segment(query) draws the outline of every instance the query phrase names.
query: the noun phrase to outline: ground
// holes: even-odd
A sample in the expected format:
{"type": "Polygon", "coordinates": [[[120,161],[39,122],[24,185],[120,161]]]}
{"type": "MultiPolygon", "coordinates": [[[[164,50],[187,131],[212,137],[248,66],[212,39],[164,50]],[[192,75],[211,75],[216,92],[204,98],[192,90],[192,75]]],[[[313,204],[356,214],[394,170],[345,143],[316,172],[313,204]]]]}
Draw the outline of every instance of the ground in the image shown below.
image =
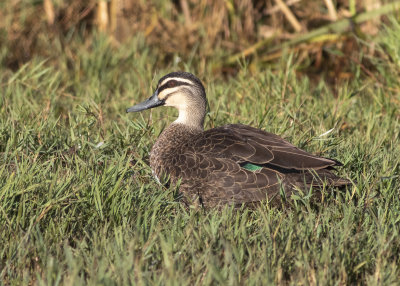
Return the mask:
{"type": "Polygon", "coordinates": [[[400,200],[399,196],[400,142],[400,79],[399,26],[393,25],[385,29],[374,41],[378,56],[370,59],[375,68],[369,77],[356,62],[351,68],[352,78],[333,85],[327,84],[323,77],[316,82],[310,80],[295,63],[293,54],[288,54],[272,66],[258,66],[255,61],[250,69],[244,61],[236,75],[224,78],[213,73],[211,62],[201,69],[194,63],[172,63],[167,65],[157,62],[156,52],[146,45],[140,36],[116,48],[105,37],[96,36],[91,45],[77,46],[73,59],[65,52],[56,59],[34,58],[15,71],[0,66],[0,279],[7,285],[33,284],[46,285],[124,285],[128,284],[175,285],[211,284],[232,285],[289,284],[315,285],[352,284],[385,285],[395,284],[400,278],[400,200]],[[199,75],[206,87],[210,109],[206,119],[206,128],[239,122],[279,134],[296,145],[315,154],[337,159],[344,164],[337,172],[355,183],[345,191],[327,191],[323,201],[317,204],[310,203],[311,192],[294,196],[290,208],[272,208],[266,202],[254,210],[225,208],[221,210],[186,209],[177,199],[177,190],[163,188],[153,179],[148,163],[148,153],[161,130],[175,118],[176,111],[166,108],[126,115],[126,108],[150,96],[158,79],[166,73],[183,69],[199,75]]]}

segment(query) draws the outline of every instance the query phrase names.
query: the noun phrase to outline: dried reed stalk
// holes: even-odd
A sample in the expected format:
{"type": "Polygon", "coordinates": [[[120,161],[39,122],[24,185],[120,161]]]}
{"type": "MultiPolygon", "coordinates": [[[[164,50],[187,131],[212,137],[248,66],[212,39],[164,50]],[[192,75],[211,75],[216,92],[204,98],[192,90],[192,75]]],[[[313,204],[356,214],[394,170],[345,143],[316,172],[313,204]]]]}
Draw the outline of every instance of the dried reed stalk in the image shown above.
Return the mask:
{"type": "Polygon", "coordinates": [[[338,18],[336,10],[332,1],[333,0],[324,0],[326,6],[328,10],[329,16],[332,21],[336,21],[338,18]]]}
{"type": "Polygon", "coordinates": [[[285,3],[281,0],[275,0],[275,1],[282,11],[287,19],[295,30],[296,32],[300,32],[302,29],[302,27],[297,19],[285,3]]]}
{"type": "Polygon", "coordinates": [[[187,25],[191,25],[192,23],[189,7],[189,6],[186,0],[180,0],[180,5],[185,18],[185,21],[187,25]]]}
{"type": "Polygon", "coordinates": [[[55,16],[54,7],[52,2],[50,1],[52,0],[44,0],[43,3],[43,7],[46,15],[47,21],[47,22],[49,25],[53,25],[54,24],[55,16]]]}
{"type": "Polygon", "coordinates": [[[119,5],[121,1],[122,0],[110,0],[109,6],[110,8],[109,17],[109,21],[110,25],[109,28],[109,32],[112,34],[116,31],[117,27],[117,17],[119,5]]]}
{"type": "MultiPolygon", "coordinates": [[[[281,10],[279,6],[277,5],[276,5],[272,7],[266,11],[266,15],[270,15],[275,13],[281,10]]],[[[286,6],[288,6],[288,7],[293,5],[296,4],[302,0],[289,0],[285,2],[286,6]]]]}
{"type": "Polygon", "coordinates": [[[107,30],[109,23],[108,11],[107,2],[102,0],[97,3],[96,22],[98,29],[103,32],[107,31],[107,30]]]}

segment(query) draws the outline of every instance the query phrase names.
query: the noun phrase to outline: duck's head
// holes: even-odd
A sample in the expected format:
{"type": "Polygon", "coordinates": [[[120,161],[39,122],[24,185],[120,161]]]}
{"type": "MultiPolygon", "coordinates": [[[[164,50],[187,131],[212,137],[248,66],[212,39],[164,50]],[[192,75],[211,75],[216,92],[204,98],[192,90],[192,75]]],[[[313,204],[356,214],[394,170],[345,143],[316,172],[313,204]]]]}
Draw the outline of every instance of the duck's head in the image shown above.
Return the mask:
{"type": "Polygon", "coordinates": [[[160,106],[171,106],[177,108],[179,112],[178,119],[174,121],[177,123],[184,124],[196,128],[203,128],[204,119],[206,112],[207,101],[204,87],[199,79],[191,73],[183,72],[173,72],[166,75],[159,80],[157,87],[153,95],[145,101],[131,107],[127,109],[127,112],[136,112],[160,106]]]}

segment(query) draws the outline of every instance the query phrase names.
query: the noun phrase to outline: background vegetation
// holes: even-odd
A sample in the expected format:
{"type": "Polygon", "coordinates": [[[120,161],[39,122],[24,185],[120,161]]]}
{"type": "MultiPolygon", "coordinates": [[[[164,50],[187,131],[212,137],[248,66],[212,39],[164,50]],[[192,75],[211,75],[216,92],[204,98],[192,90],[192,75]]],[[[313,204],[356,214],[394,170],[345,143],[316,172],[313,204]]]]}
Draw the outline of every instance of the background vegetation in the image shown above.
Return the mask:
{"type": "Polygon", "coordinates": [[[400,27],[396,1],[284,1],[296,20],[288,20],[290,14],[276,1],[199,1],[198,5],[191,1],[135,1],[132,10],[112,7],[115,2],[79,1],[21,1],[0,2],[0,203],[0,282],[7,285],[99,285],[137,284],[172,285],[348,284],[393,285],[400,280],[400,196],[400,27]],[[153,180],[148,163],[148,152],[162,129],[176,116],[176,112],[166,108],[127,116],[124,109],[150,95],[158,79],[172,70],[186,70],[197,74],[206,85],[210,107],[206,120],[206,129],[233,121],[249,124],[281,135],[295,144],[311,152],[340,160],[344,163],[338,174],[355,181],[353,187],[343,193],[327,193],[322,204],[311,205],[309,194],[298,194],[288,209],[271,208],[267,202],[255,210],[226,208],[221,211],[186,210],[176,199],[176,191],[161,187],[153,180]],[[342,20],[353,15],[353,22],[342,20]],[[326,3],[334,5],[333,13],[326,3]]]}

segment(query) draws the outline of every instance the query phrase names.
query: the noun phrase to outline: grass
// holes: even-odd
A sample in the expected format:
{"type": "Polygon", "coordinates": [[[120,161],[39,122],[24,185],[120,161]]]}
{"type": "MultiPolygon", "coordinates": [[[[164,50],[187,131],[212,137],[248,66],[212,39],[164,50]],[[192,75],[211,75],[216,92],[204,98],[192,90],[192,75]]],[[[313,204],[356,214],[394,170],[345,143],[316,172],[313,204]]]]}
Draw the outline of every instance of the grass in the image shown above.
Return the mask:
{"type": "Polygon", "coordinates": [[[76,53],[59,53],[57,59],[48,60],[36,58],[13,73],[0,66],[0,251],[0,280],[7,285],[33,284],[40,285],[194,285],[220,284],[224,285],[297,284],[327,285],[348,284],[391,285],[400,280],[400,227],[399,171],[400,167],[400,73],[399,24],[394,22],[374,40],[380,57],[370,58],[376,69],[374,78],[366,77],[358,64],[353,66],[354,79],[331,88],[322,82],[312,85],[306,76],[298,78],[290,57],[284,58],[277,69],[243,66],[236,77],[225,80],[213,76],[208,65],[200,75],[195,56],[191,65],[158,63],[156,51],[145,45],[140,37],[115,49],[101,36],[95,38],[91,45],[77,44],[70,46],[76,53]],[[176,199],[176,191],[159,187],[153,179],[148,164],[148,152],[160,132],[176,115],[175,111],[163,108],[132,115],[124,113],[126,108],[150,95],[159,77],[178,68],[198,73],[205,83],[210,106],[206,121],[206,129],[233,121],[245,123],[282,135],[296,145],[317,154],[338,159],[344,163],[338,174],[355,181],[354,186],[346,192],[328,195],[321,204],[312,207],[306,194],[297,196],[289,209],[273,209],[266,203],[254,210],[225,208],[221,211],[186,210],[176,199]],[[320,135],[333,128],[329,135],[320,135]]]}

